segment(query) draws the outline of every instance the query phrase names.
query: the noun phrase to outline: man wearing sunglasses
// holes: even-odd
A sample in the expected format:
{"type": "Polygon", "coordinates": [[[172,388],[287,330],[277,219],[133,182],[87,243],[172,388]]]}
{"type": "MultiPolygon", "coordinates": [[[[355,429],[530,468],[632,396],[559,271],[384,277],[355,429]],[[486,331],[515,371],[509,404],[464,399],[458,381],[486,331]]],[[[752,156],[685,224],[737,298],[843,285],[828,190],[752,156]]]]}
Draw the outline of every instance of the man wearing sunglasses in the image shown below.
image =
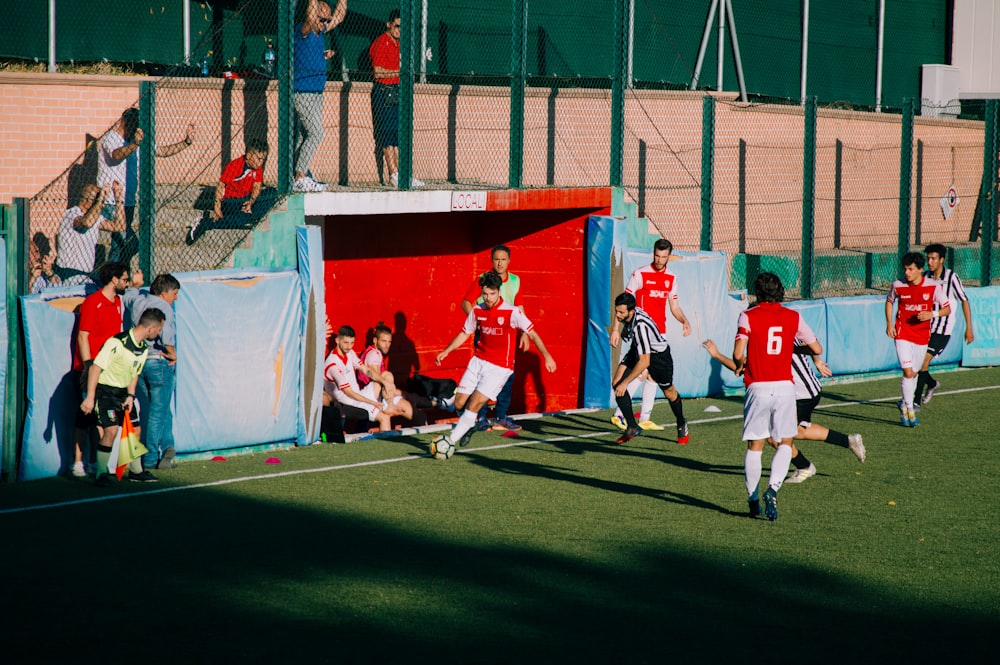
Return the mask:
{"type": "Polygon", "coordinates": [[[299,135],[295,143],[295,178],[293,189],[297,192],[320,192],[325,190],[325,185],[313,179],[310,173],[311,161],[321,143],[324,134],[323,119],[323,96],[327,79],[327,62],[334,54],[333,50],[325,50],[324,35],[342,22],[346,16],[347,0],[338,0],[336,11],[332,13],[328,3],[316,0],[308,0],[302,21],[296,24],[293,35],[294,71],[293,105],[300,125],[299,135]]]}

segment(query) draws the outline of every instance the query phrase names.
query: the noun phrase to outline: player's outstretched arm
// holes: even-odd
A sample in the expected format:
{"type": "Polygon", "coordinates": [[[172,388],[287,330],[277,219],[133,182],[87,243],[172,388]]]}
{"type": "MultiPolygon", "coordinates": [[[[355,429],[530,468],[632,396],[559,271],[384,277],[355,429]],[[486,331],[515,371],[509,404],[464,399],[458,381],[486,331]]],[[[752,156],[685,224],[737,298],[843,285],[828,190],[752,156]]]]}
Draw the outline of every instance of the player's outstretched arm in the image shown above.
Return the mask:
{"type": "Polygon", "coordinates": [[[712,358],[716,360],[725,367],[735,372],[736,370],[736,363],[730,358],[720,353],[717,346],[712,339],[708,339],[702,343],[702,345],[712,358]]]}
{"type": "Polygon", "coordinates": [[[548,372],[552,373],[556,371],[557,367],[556,364],[539,335],[533,330],[532,330],[525,334],[531,339],[531,340],[542,354],[545,361],[545,366],[548,372]]]}
{"type": "Polygon", "coordinates": [[[435,361],[435,365],[440,365],[443,360],[454,350],[461,346],[468,338],[470,335],[464,332],[460,332],[448,345],[445,349],[436,356],[435,361]]]}

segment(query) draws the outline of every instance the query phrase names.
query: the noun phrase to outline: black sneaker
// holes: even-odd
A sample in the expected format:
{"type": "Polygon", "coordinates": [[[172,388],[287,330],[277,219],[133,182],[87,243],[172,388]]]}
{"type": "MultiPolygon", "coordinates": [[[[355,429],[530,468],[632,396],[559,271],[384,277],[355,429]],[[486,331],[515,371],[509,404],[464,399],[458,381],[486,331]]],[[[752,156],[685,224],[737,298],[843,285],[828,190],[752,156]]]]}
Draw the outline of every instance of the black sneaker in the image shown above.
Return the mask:
{"type": "Polygon", "coordinates": [[[637,427],[635,428],[629,428],[617,439],[616,444],[621,445],[629,441],[638,436],[642,433],[642,429],[637,427]]]}
{"type": "Polygon", "coordinates": [[[147,470],[145,470],[140,473],[135,473],[130,470],[128,474],[128,479],[133,482],[140,482],[145,483],[154,482],[158,482],[158,479],[151,473],[147,470]]]}
{"type": "Polygon", "coordinates": [[[473,435],[476,431],[476,427],[473,427],[461,437],[458,443],[459,447],[464,447],[468,445],[473,435]]]}
{"type": "Polygon", "coordinates": [[[107,473],[98,475],[95,481],[95,486],[102,488],[106,488],[111,486],[111,476],[107,473]]]}
{"type": "Polygon", "coordinates": [[[185,235],[185,241],[186,245],[190,246],[194,244],[200,235],[199,230],[201,228],[203,219],[194,222],[192,226],[188,227],[188,231],[185,235]]]}

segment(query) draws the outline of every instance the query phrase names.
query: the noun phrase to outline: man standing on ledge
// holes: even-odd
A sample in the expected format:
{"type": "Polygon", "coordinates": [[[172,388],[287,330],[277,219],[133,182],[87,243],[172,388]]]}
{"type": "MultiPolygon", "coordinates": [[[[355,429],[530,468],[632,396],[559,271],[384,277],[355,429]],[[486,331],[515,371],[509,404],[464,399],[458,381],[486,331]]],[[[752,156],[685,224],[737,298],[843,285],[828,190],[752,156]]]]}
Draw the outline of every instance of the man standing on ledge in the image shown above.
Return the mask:
{"type": "Polygon", "coordinates": [[[292,189],[296,192],[325,192],[325,185],[313,179],[310,173],[310,163],[324,136],[323,117],[323,98],[327,77],[326,61],[334,55],[334,51],[324,49],[324,35],[343,21],[347,10],[347,0],[339,0],[336,11],[332,14],[328,3],[315,0],[308,0],[304,18],[296,25],[293,33],[294,77],[293,105],[300,125],[300,134],[295,143],[295,178],[292,189]]]}

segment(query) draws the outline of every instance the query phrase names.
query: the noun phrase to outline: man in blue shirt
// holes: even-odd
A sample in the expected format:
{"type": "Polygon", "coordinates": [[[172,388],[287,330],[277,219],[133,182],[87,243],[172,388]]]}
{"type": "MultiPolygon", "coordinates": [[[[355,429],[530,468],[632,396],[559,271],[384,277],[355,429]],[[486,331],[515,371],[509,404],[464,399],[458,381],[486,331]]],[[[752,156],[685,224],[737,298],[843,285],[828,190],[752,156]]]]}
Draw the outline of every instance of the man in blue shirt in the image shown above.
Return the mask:
{"type": "Polygon", "coordinates": [[[333,51],[324,49],[324,34],[343,22],[347,9],[347,0],[339,0],[335,14],[325,1],[308,0],[303,20],[296,24],[293,34],[294,68],[294,82],[293,103],[300,126],[300,136],[295,142],[295,180],[292,189],[297,192],[322,192],[326,186],[311,177],[309,169],[311,161],[323,138],[323,98],[327,74],[326,60],[333,56],[333,51]]]}

